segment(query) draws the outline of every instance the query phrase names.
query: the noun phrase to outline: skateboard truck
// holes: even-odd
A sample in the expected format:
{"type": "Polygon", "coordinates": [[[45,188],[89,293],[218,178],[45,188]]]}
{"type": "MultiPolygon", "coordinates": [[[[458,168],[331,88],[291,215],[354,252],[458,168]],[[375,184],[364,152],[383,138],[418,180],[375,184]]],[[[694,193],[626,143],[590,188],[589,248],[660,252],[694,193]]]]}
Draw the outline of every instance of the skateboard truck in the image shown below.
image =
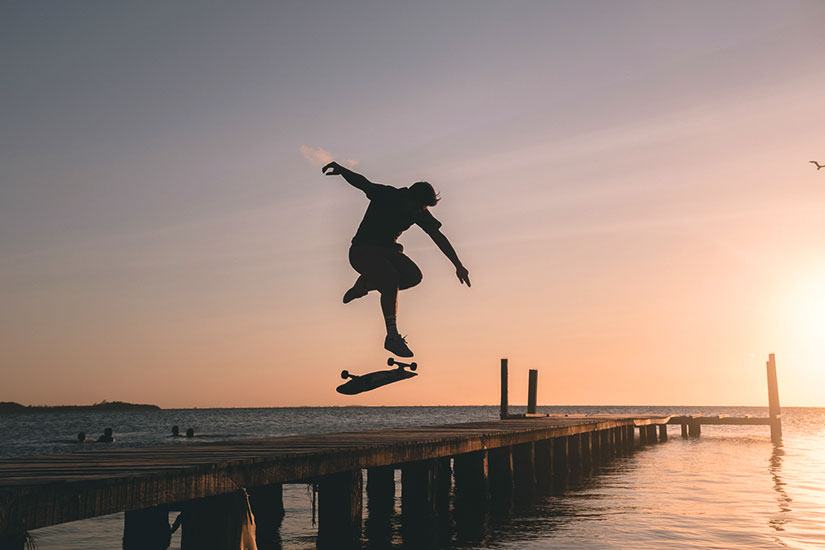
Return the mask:
{"type": "Polygon", "coordinates": [[[387,361],[388,366],[398,365],[400,368],[407,367],[414,371],[417,369],[417,363],[413,362],[411,363],[407,363],[398,361],[391,357],[387,361]]]}

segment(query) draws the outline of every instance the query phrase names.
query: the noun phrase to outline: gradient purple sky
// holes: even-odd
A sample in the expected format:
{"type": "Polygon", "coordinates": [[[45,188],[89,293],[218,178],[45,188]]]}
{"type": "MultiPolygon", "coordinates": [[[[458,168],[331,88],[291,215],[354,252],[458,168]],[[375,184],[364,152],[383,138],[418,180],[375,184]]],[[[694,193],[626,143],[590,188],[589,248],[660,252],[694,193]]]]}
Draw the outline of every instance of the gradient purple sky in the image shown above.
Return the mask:
{"type": "Polygon", "coordinates": [[[120,399],[172,407],[385,404],[486,404],[496,402],[498,358],[511,358],[513,401],[524,401],[527,368],[540,368],[540,404],[765,404],[764,360],[776,352],[783,405],[825,405],[825,180],[808,160],[825,161],[825,2],[737,1],[694,2],[287,2],[252,4],[205,2],[3,2],[0,17],[0,399],[35,404],[78,403],[120,399]],[[356,276],[347,263],[347,246],[366,206],[365,198],[338,178],[323,178],[319,168],[326,157],[349,161],[374,181],[401,186],[426,178],[443,194],[435,213],[470,271],[472,289],[459,285],[448,262],[422,232],[413,227],[401,240],[425,274],[423,285],[401,295],[399,321],[422,367],[420,378],[354,398],[334,393],[341,367],[363,373],[384,364],[383,327],[375,295],[343,307],[339,300],[356,276]]]}

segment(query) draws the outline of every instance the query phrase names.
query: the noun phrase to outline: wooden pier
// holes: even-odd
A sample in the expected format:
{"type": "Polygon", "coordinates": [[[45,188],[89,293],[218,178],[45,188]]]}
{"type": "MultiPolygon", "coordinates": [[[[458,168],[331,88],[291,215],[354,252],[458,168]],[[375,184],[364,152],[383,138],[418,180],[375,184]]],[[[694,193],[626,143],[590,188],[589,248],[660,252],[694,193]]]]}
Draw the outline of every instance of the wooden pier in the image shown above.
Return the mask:
{"type": "MultiPolygon", "coordinates": [[[[345,433],[292,436],[227,442],[112,449],[0,460],[0,550],[21,550],[25,545],[27,532],[37,528],[125,511],[124,549],[165,550],[170,539],[169,511],[181,511],[182,550],[240,548],[242,528],[250,508],[254,514],[259,544],[266,549],[266,540],[274,540],[283,514],[282,489],[284,483],[313,483],[318,489],[318,548],[361,548],[363,477],[366,470],[369,512],[392,509],[395,490],[394,470],[401,470],[402,516],[407,523],[418,523],[412,532],[425,533],[451,512],[458,518],[482,506],[495,506],[542,489],[565,484],[568,477],[580,475],[617,456],[628,454],[638,447],[667,441],[667,425],[680,424],[683,437],[699,436],[702,424],[768,424],[776,437],[779,421],[778,392],[769,418],[745,418],[657,415],[533,415],[514,417],[507,414],[506,361],[502,361],[502,420],[345,433]]],[[[531,394],[537,384],[537,375],[530,374],[531,394]]],[[[535,411],[535,398],[530,399],[530,408],[535,411]]]]}

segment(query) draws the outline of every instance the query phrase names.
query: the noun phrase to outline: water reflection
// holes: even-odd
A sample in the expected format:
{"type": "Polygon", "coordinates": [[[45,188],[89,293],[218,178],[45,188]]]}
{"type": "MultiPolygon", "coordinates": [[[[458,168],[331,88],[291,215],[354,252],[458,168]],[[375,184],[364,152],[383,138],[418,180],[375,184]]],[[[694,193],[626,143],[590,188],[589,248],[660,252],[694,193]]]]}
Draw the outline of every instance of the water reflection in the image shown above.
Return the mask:
{"type": "Polygon", "coordinates": [[[787,516],[791,511],[790,504],[793,500],[787,493],[785,489],[786,484],[782,478],[782,464],[785,453],[783,445],[779,442],[774,444],[771,456],[769,469],[771,477],[773,481],[773,487],[778,497],[776,497],[779,511],[778,515],[770,519],[768,523],[771,528],[777,531],[785,531],[784,525],[790,520],[787,516]]]}

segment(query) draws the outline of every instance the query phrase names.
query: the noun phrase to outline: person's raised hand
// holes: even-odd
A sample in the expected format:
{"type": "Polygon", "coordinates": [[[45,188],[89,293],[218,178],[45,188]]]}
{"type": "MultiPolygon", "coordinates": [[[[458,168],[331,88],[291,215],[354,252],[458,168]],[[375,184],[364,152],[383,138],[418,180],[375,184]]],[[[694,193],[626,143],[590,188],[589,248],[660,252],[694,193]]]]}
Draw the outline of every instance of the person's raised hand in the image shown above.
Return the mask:
{"type": "Polygon", "coordinates": [[[461,266],[456,269],[456,274],[459,280],[462,284],[466,284],[469,287],[471,287],[471,283],[470,283],[468,270],[463,266],[461,266]]]}
{"type": "Polygon", "coordinates": [[[341,175],[341,166],[337,162],[333,161],[326,165],[322,168],[322,172],[326,175],[330,176],[337,175],[341,175]],[[331,170],[328,173],[327,170],[331,170]]]}

